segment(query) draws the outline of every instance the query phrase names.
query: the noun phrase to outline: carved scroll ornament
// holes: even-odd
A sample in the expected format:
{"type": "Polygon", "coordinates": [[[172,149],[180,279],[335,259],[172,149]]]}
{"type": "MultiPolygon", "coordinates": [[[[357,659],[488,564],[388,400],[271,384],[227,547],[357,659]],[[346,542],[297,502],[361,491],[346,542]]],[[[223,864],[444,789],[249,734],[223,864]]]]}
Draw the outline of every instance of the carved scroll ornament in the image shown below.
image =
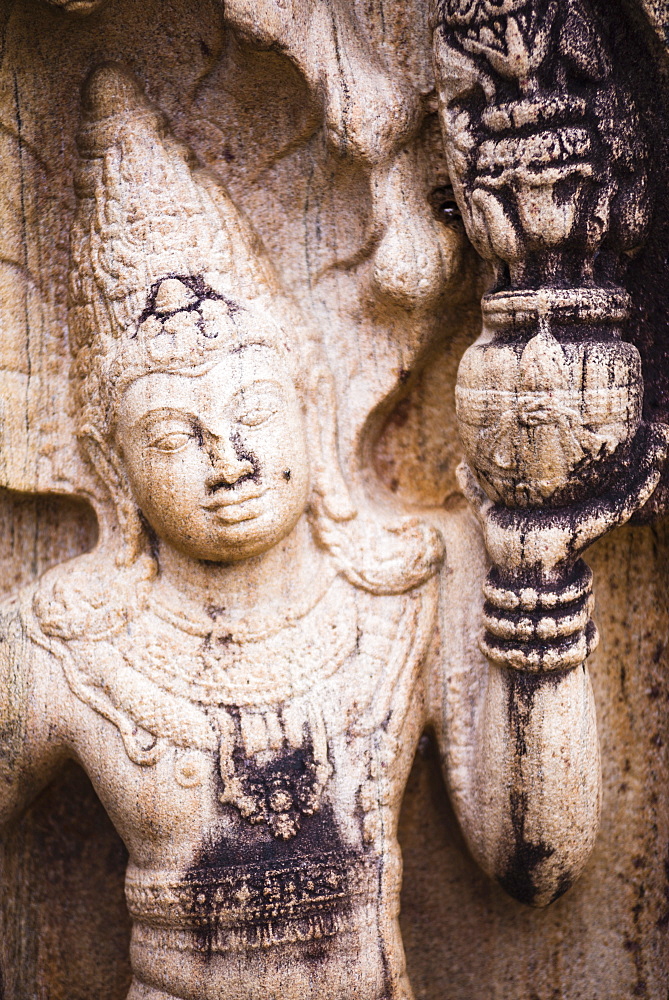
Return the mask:
{"type": "Polygon", "coordinates": [[[467,461],[460,469],[461,485],[481,519],[492,566],[486,582],[481,647],[494,669],[500,670],[510,710],[517,720],[518,745],[509,795],[516,803],[516,829],[524,825],[526,793],[541,776],[528,737],[540,691],[557,719],[571,699],[574,740],[590,747],[592,801],[579,820],[566,803],[562,821],[572,825],[574,851],[584,864],[597,832],[598,770],[594,710],[584,662],[599,640],[593,619],[592,574],[580,556],[587,546],[638,511],[656,488],[666,455],[669,429],[642,420],[643,384],[639,351],[623,339],[631,302],[624,286],[625,264],[644,240],[650,218],[648,143],[631,95],[615,77],[601,26],[586,0],[439,0],[434,17],[434,45],[442,126],[453,184],[470,240],[493,269],[493,287],[482,300],[483,332],[461,360],[456,387],[458,426],[467,461]],[[584,676],[585,686],[573,686],[576,674],[584,676]]]}

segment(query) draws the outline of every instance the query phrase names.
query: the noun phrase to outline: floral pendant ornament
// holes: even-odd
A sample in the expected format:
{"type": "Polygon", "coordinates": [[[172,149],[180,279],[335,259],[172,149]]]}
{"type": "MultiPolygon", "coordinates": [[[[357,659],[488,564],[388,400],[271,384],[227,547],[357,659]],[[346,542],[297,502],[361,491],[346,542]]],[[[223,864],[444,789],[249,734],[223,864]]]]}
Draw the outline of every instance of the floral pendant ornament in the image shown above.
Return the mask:
{"type": "Polygon", "coordinates": [[[229,722],[227,734],[221,738],[220,769],[225,791],[219,796],[221,803],[234,805],[246,820],[253,824],[267,824],[273,836],[287,841],[296,835],[305,816],[311,815],[319,809],[322,792],[331,772],[328,760],[326,731],[322,716],[310,706],[306,706],[308,722],[299,718],[293,705],[284,712],[269,710],[262,712],[228,711],[229,722]],[[290,731],[292,719],[298,725],[292,741],[290,731]],[[253,751],[259,742],[274,745],[253,751]]]}

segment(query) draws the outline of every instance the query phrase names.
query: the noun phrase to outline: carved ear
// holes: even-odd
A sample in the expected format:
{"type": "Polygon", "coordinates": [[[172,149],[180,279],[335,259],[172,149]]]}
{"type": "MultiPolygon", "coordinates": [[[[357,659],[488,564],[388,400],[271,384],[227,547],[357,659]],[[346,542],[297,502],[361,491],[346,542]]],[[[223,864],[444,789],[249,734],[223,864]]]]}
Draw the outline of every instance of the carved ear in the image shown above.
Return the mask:
{"type": "Polygon", "coordinates": [[[312,488],[319,500],[319,505],[326,516],[337,522],[352,520],[357,514],[341,470],[337,444],[337,429],[336,402],[332,377],[324,366],[317,366],[309,375],[308,397],[309,401],[306,417],[313,479],[312,488]]]}
{"type": "Polygon", "coordinates": [[[341,572],[355,586],[376,594],[403,593],[425,582],[438,570],[444,555],[443,542],[438,532],[414,517],[403,517],[387,523],[368,512],[358,517],[340,467],[336,435],[336,402],[332,378],[325,366],[317,366],[309,370],[309,401],[307,424],[312,461],[313,491],[316,497],[312,511],[312,525],[317,542],[328,551],[341,572]]]}
{"type": "Polygon", "coordinates": [[[116,454],[93,425],[87,424],[80,429],[78,434],[83,452],[108,492],[112,501],[124,543],[116,560],[118,566],[130,566],[136,561],[143,549],[144,531],[139,512],[133,500],[127,480],[118,462],[116,454]]]}

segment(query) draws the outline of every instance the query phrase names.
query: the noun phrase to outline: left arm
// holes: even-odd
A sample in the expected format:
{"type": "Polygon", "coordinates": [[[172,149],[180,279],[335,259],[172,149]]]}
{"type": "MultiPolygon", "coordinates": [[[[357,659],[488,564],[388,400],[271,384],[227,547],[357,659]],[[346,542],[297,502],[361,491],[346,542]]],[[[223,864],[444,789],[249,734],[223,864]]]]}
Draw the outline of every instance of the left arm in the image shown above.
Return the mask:
{"type": "Polygon", "coordinates": [[[441,641],[431,674],[431,715],[437,735],[443,771],[458,820],[473,855],[481,867],[517,899],[536,906],[547,905],[565,891],[587,863],[597,833],[600,807],[600,766],[594,700],[587,669],[582,661],[565,670],[537,671],[509,665],[483,656],[480,624],[485,605],[482,588],[488,566],[482,537],[469,512],[461,511],[443,525],[448,555],[442,590],[440,622],[441,641]]]}

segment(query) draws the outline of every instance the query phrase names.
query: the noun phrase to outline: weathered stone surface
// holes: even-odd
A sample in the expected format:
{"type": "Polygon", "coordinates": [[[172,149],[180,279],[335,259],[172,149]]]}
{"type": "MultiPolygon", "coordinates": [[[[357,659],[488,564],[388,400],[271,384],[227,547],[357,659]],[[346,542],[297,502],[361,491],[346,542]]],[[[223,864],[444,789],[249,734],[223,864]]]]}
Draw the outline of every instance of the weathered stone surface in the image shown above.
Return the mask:
{"type": "Polygon", "coordinates": [[[188,1000],[205,997],[424,998],[666,996],[666,592],[666,382],[662,286],[666,281],[663,12],[657,5],[469,0],[314,4],[301,0],[207,4],[17,0],[3,5],[0,117],[4,171],[0,194],[0,459],[3,578],[0,714],[4,861],[2,992],[8,998],[188,1000]],[[620,528],[632,516],[656,523],[620,528]]]}

